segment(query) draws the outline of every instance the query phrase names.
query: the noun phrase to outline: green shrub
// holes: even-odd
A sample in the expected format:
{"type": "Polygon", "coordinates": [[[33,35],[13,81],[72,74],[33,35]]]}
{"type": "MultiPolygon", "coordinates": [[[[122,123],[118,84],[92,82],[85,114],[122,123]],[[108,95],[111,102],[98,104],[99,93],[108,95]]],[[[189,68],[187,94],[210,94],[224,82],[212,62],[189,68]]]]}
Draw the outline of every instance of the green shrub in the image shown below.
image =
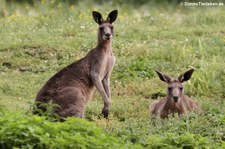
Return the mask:
{"type": "Polygon", "coordinates": [[[200,135],[192,134],[188,132],[184,132],[186,133],[179,135],[175,133],[168,133],[164,136],[158,136],[160,135],[153,136],[149,138],[149,147],[153,149],[163,148],[172,149],[180,149],[178,148],[187,149],[199,149],[197,148],[205,149],[209,148],[210,145],[206,139],[200,135]]]}
{"type": "Polygon", "coordinates": [[[71,118],[67,119],[65,123],[56,122],[52,122],[48,121],[45,117],[33,116],[28,116],[18,113],[13,113],[9,114],[3,114],[0,118],[0,148],[5,148],[3,149],[12,148],[54,148],[54,149],[58,148],[62,149],[63,148],[121,148],[125,147],[122,142],[119,141],[115,138],[106,133],[92,123],[86,121],[86,120],[75,118],[71,118]]]}

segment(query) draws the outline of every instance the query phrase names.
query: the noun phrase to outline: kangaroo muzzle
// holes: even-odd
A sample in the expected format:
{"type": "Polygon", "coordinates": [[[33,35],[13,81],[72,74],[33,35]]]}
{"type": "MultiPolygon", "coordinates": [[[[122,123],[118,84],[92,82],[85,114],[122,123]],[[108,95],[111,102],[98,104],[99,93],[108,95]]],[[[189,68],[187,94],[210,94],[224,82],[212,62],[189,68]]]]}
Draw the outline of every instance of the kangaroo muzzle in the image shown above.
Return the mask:
{"type": "Polygon", "coordinates": [[[177,96],[173,96],[173,101],[176,102],[178,101],[179,97],[177,96]]]}

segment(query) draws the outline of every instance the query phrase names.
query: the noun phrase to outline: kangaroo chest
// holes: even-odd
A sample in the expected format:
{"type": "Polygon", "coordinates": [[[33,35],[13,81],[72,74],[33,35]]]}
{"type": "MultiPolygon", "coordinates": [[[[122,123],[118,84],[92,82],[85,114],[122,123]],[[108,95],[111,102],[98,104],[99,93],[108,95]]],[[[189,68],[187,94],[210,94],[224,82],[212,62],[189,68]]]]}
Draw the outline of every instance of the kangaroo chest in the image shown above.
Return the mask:
{"type": "Polygon", "coordinates": [[[182,105],[178,103],[165,103],[163,109],[166,109],[164,110],[168,111],[169,114],[174,113],[180,113],[181,109],[182,109],[182,105]]]}
{"type": "Polygon", "coordinates": [[[105,78],[106,75],[110,75],[111,72],[114,66],[115,62],[115,58],[113,53],[111,49],[110,51],[108,50],[104,50],[106,51],[99,52],[95,52],[92,54],[91,63],[91,67],[92,71],[94,71],[100,78],[101,79],[105,78]]]}
{"type": "Polygon", "coordinates": [[[115,62],[115,58],[113,53],[112,52],[106,56],[106,71],[111,71],[113,69],[115,62]]]}
{"type": "Polygon", "coordinates": [[[104,56],[102,63],[102,69],[100,73],[101,73],[102,77],[104,77],[107,73],[111,72],[114,66],[115,62],[115,58],[112,52],[110,53],[108,53],[108,54],[104,56]]]}

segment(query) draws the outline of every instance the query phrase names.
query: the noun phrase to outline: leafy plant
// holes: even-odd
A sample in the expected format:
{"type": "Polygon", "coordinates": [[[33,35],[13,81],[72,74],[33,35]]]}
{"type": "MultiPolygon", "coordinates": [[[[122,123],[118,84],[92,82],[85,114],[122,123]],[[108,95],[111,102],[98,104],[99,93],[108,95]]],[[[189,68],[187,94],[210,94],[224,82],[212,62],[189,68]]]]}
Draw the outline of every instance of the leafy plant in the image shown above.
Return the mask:
{"type": "Polygon", "coordinates": [[[179,148],[186,149],[197,149],[195,148],[207,149],[211,146],[207,139],[199,135],[192,134],[188,132],[184,132],[184,133],[180,135],[175,133],[168,133],[163,136],[156,135],[149,138],[149,147],[153,149],[163,148],[174,149],[181,149],[179,148]]]}
{"type": "Polygon", "coordinates": [[[131,146],[120,141],[114,137],[109,135],[99,128],[94,124],[82,119],[76,118],[68,118],[64,123],[56,122],[51,122],[45,119],[47,117],[33,116],[27,116],[20,113],[8,113],[0,116],[0,148],[5,148],[3,149],[12,148],[57,148],[122,148],[126,146],[131,146]]]}
{"type": "Polygon", "coordinates": [[[60,107],[59,105],[54,103],[51,101],[47,103],[40,103],[36,102],[35,105],[31,104],[31,107],[29,111],[27,112],[29,113],[33,113],[37,114],[41,116],[45,116],[47,120],[54,121],[59,121],[60,119],[59,115],[55,112],[57,108],[61,108],[60,107]]]}

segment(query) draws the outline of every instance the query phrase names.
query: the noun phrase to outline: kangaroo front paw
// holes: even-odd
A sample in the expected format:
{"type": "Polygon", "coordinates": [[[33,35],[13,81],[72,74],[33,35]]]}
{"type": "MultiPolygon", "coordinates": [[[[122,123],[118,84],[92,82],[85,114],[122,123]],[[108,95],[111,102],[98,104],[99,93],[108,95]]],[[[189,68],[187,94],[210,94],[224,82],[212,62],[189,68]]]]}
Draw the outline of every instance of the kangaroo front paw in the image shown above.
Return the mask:
{"type": "Polygon", "coordinates": [[[102,109],[102,113],[104,117],[104,118],[108,119],[109,111],[109,109],[104,108],[102,109]]]}

